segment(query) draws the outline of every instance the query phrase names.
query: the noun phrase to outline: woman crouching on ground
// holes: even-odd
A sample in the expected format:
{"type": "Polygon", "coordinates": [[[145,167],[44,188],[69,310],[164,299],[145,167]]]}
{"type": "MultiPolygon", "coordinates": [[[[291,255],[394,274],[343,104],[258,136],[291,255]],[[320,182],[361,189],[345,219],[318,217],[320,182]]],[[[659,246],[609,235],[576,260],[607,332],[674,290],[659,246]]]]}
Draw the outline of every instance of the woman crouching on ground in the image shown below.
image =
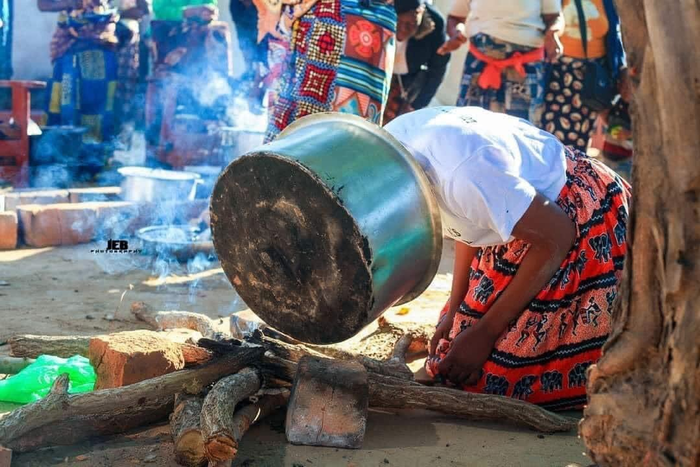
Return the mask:
{"type": "Polygon", "coordinates": [[[441,208],[444,231],[457,242],[451,296],[441,314],[425,368],[432,377],[441,377],[469,391],[502,395],[526,400],[555,410],[581,407],[586,401],[586,368],[597,361],[610,330],[612,304],[616,296],[626,252],[626,226],[631,196],[629,185],[603,164],[561,144],[555,137],[518,118],[473,107],[442,107],[419,110],[399,117],[384,127],[407,148],[427,173],[441,208]]]}

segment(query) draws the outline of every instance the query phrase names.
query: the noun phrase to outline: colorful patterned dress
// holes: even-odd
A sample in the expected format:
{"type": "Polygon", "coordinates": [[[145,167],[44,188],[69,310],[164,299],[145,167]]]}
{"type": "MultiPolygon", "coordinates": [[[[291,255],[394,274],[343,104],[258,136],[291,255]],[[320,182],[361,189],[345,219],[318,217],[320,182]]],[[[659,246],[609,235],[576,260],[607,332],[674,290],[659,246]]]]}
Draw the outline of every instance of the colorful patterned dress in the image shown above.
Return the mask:
{"type": "Polygon", "coordinates": [[[296,119],[314,113],[334,111],[354,114],[380,125],[389,90],[392,73],[395,41],[396,14],[393,6],[377,0],[360,1],[356,0],[319,0],[293,24],[290,51],[281,76],[278,81],[281,85],[279,95],[273,104],[266,139],[271,140],[296,119]]]}
{"type": "Polygon", "coordinates": [[[51,57],[54,67],[52,78],[50,82],[49,125],[67,125],[82,126],[88,129],[84,136],[84,143],[97,144],[110,141],[114,133],[114,114],[118,72],[116,24],[119,16],[108,0],[86,0],[84,8],[61,13],[51,44],[51,57]]]}
{"type": "MultiPolygon", "coordinates": [[[[577,237],[571,250],[550,282],[499,338],[476,385],[463,387],[467,391],[501,395],[516,398],[537,404],[552,410],[579,408],[586,402],[586,369],[600,358],[602,348],[610,331],[612,305],[617,293],[627,247],[626,230],[631,193],[629,185],[599,161],[589,158],[583,153],[567,148],[567,180],[556,202],[577,225],[577,237]]],[[[449,339],[439,341],[436,357],[426,360],[426,371],[436,377],[439,362],[449,351],[452,339],[463,330],[475,325],[489,309],[513,278],[527,253],[529,244],[517,239],[505,245],[483,248],[478,252],[471,265],[468,293],[455,315],[449,339]]],[[[448,309],[449,301],[440,315],[442,320],[448,309]]]]}

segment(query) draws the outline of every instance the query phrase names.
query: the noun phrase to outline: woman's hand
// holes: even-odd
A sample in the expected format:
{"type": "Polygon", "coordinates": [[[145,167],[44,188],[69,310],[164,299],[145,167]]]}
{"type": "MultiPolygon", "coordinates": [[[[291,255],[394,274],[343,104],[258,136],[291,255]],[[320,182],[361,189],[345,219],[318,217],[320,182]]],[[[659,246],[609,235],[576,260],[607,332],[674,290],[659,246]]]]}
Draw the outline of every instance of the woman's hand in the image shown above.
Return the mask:
{"type": "Polygon", "coordinates": [[[451,330],[454,318],[454,314],[448,311],[438,325],[429,345],[429,356],[434,356],[436,352],[437,347],[441,339],[448,339],[450,331],[451,330]]]}
{"type": "Polygon", "coordinates": [[[445,376],[448,380],[457,385],[472,385],[477,383],[482,369],[493,349],[498,336],[488,331],[485,326],[477,325],[467,328],[454,338],[450,350],[438,365],[439,374],[445,376]]]}
{"type": "Polygon", "coordinates": [[[440,55],[445,55],[450,53],[455,50],[459,49],[463,44],[467,43],[468,39],[463,32],[463,28],[458,27],[454,35],[448,40],[438,49],[437,53],[440,55]]]}
{"type": "Polygon", "coordinates": [[[468,38],[460,32],[455,35],[447,41],[438,49],[437,53],[440,55],[445,55],[460,48],[464,44],[468,41],[468,38]]]}
{"type": "Polygon", "coordinates": [[[447,30],[449,39],[436,51],[440,55],[446,55],[459,48],[469,40],[465,33],[466,28],[464,22],[466,18],[455,17],[453,16],[448,16],[447,30]]]}
{"type": "Polygon", "coordinates": [[[562,55],[563,51],[563,46],[559,38],[558,34],[552,31],[547,31],[544,42],[545,52],[545,57],[549,62],[553,62],[562,55]]]}

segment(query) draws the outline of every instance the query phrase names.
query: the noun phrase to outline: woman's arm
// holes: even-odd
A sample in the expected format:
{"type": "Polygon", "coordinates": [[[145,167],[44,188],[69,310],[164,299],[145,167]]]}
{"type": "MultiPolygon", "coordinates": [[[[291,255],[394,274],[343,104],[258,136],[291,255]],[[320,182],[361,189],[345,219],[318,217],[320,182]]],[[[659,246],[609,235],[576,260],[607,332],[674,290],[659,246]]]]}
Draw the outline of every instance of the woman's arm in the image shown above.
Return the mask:
{"type": "Polygon", "coordinates": [[[40,11],[45,12],[57,12],[74,9],[82,8],[83,4],[82,0],[38,0],[38,7],[40,11]]]}
{"type": "Polygon", "coordinates": [[[469,273],[472,261],[479,249],[468,245],[459,241],[455,241],[455,260],[453,270],[453,276],[452,287],[450,297],[450,312],[453,317],[464,299],[468,291],[469,279],[469,273]]]}
{"type": "Polygon", "coordinates": [[[455,50],[456,50],[468,41],[468,39],[465,33],[465,26],[466,16],[455,16],[450,14],[447,19],[447,30],[448,40],[438,49],[437,53],[441,55],[445,55],[455,50]]]}
{"type": "Polygon", "coordinates": [[[455,241],[455,257],[453,269],[453,277],[448,309],[447,313],[439,324],[433,337],[430,343],[429,355],[434,355],[437,345],[442,338],[446,339],[450,331],[454,317],[458,309],[468,292],[470,267],[473,259],[479,248],[471,247],[462,242],[455,241]]]}
{"type": "Polygon", "coordinates": [[[512,280],[492,306],[478,325],[481,330],[496,338],[505,330],[510,322],[518,317],[539,292],[548,284],[569,252],[576,238],[576,226],[557,205],[538,193],[528,209],[514,228],[512,235],[516,238],[529,243],[530,247],[512,280]]]}
{"type": "Polygon", "coordinates": [[[537,294],[548,284],[571,249],[576,237],[576,226],[559,207],[538,193],[528,209],[516,225],[512,233],[514,237],[529,243],[530,247],[512,280],[480,321],[474,326],[465,330],[456,336],[447,355],[439,364],[439,373],[447,376],[449,380],[457,384],[464,383],[473,384],[492,351],[496,341],[505,330],[510,322],[517,318],[537,294]]]}
{"type": "Polygon", "coordinates": [[[439,54],[438,50],[445,42],[444,38],[445,34],[444,29],[433,33],[433,37],[439,37],[434,41],[440,44],[430,58],[428,62],[427,78],[421,90],[411,104],[414,109],[419,109],[428,106],[436,94],[438,89],[442,83],[447,70],[447,66],[450,59],[450,54],[439,54]]]}
{"type": "Polygon", "coordinates": [[[438,50],[438,54],[443,55],[447,54],[457,49],[468,41],[465,31],[465,23],[469,15],[471,4],[471,0],[453,0],[447,19],[447,31],[448,39],[438,50]]]}
{"type": "Polygon", "coordinates": [[[564,17],[562,13],[557,13],[555,14],[543,14],[542,16],[545,26],[545,53],[548,60],[552,61],[563,53],[563,47],[560,41],[559,36],[563,33],[565,25],[564,17]]]}

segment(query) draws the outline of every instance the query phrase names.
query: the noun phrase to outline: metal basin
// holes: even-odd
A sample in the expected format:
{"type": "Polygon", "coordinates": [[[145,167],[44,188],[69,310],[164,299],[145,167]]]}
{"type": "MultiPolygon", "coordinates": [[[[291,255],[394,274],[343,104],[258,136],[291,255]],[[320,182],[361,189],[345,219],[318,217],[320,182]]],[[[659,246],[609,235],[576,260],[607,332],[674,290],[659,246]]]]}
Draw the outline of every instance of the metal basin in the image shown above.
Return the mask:
{"type": "Polygon", "coordinates": [[[141,202],[164,201],[193,200],[195,197],[197,186],[201,181],[200,175],[195,173],[131,166],[118,169],[119,174],[124,177],[121,183],[121,195],[124,200],[129,201],[141,202]]]}
{"type": "Polygon", "coordinates": [[[136,235],[142,242],[145,254],[172,257],[180,261],[186,261],[201,253],[210,256],[214,254],[214,250],[209,229],[203,229],[187,225],[164,225],[142,228],[137,231],[136,235]]]}
{"type": "Polygon", "coordinates": [[[286,129],[276,140],[241,157],[228,166],[217,181],[212,198],[212,229],[214,244],[224,270],[239,294],[255,313],[272,326],[302,341],[325,344],[350,338],[392,306],[410,301],[426,289],[437,272],[442,251],[442,233],[439,209],[425,175],[404,147],[384,130],[356,116],[327,112],[302,118],[286,129]]]}

